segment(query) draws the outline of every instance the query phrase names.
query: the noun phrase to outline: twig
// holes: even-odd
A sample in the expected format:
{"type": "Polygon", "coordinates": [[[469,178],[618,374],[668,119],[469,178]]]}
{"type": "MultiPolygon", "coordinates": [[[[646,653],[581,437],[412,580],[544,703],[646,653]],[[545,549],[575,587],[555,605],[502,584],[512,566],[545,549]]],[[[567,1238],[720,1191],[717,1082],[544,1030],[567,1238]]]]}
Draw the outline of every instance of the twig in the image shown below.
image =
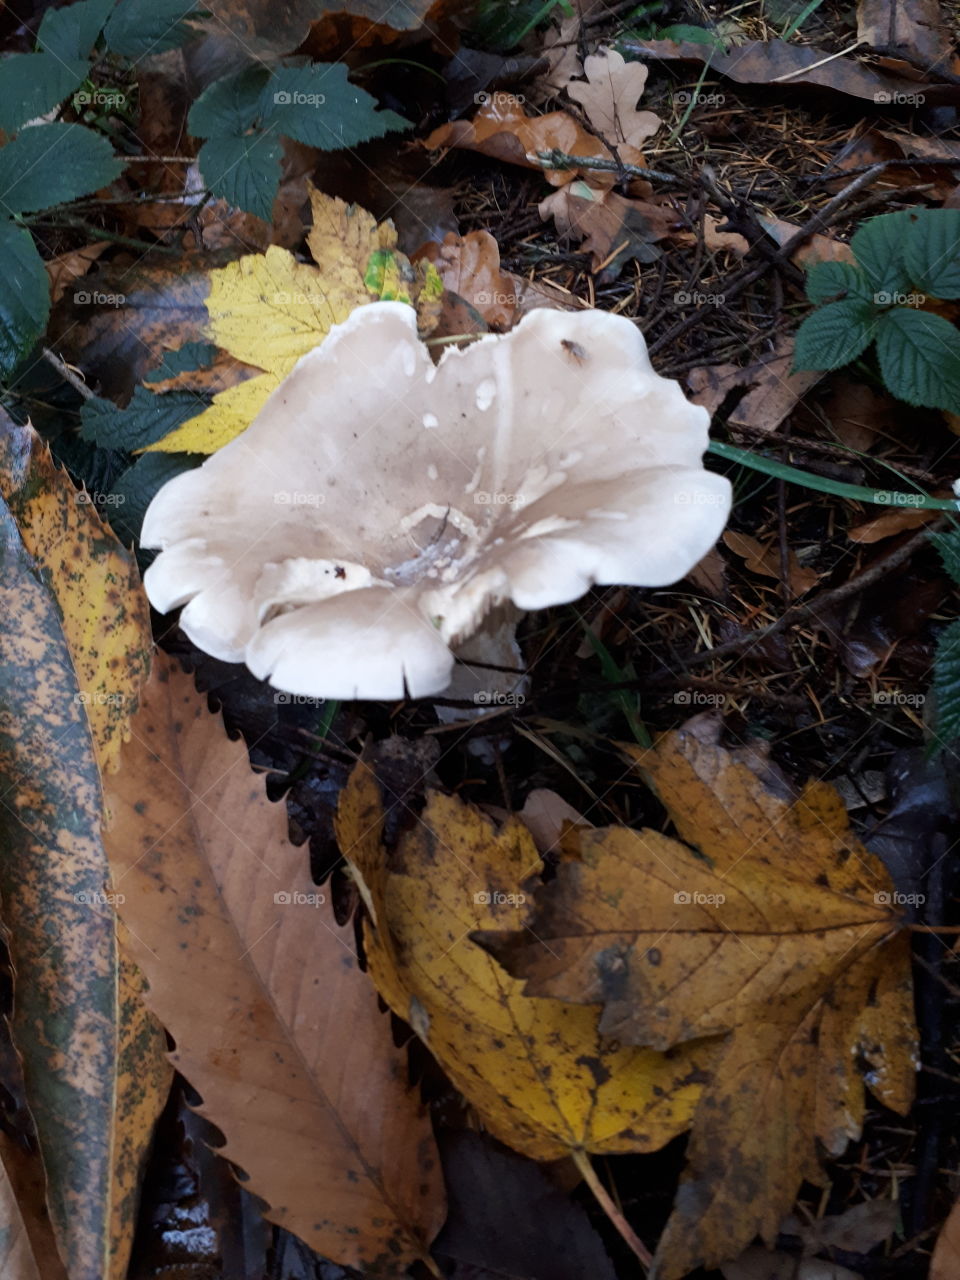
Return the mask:
{"type": "Polygon", "coordinates": [[[94,392],[87,385],[78,374],[59,357],[47,347],[42,347],[42,357],[57,371],[64,381],[74,388],[85,400],[96,398],[94,392]]]}
{"type": "Polygon", "coordinates": [[[622,179],[627,178],[650,179],[677,186],[689,186],[689,180],[656,170],[600,157],[585,157],[572,155],[557,148],[547,150],[528,153],[526,158],[530,161],[538,163],[547,169],[564,170],[575,168],[615,173],[622,179]]]}
{"type": "Polygon", "coordinates": [[[622,1213],[617,1207],[597,1175],[588,1156],[582,1151],[572,1151],[572,1158],[575,1165],[603,1210],[622,1238],[644,1267],[649,1268],[653,1261],[652,1255],[632,1229],[622,1213]]]}

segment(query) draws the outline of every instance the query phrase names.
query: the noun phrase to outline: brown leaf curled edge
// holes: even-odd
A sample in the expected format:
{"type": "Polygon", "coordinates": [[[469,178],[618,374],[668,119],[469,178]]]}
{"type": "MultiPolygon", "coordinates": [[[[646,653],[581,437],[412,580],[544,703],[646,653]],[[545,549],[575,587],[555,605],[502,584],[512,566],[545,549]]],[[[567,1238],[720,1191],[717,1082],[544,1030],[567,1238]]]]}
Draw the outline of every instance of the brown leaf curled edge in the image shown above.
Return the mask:
{"type": "Polygon", "coordinates": [[[852,836],[841,800],[829,784],[811,783],[793,803],[774,793],[752,769],[718,744],[718,724],[702,716],[663,738],[653,750],[628,749],[652,782],[686,845],[652,830],[617,828],[566,831],[567,853],[552,883],[537,885],[525,930],[477,937],[513,975],[526,979],[525,994],[604,1006],[599,1031],[619,1041],[663,1050],[703,1036],[723,1036],[719,1058],[694,1116],[686,1173],[654,1263],[658,1280],[678,1280],[700,1264],[709,1269],[736,1255],[758,1233],[771,1245],[803,1179],[821,1181],[816,1141],[835,1156],[860,1132],[865,1108],[860,1068],[877,1099],[901,1114],[910,1110],[917,1052],[913,1018],[909,940],[894,905],[893,885],[883,865],[852,836]]]}

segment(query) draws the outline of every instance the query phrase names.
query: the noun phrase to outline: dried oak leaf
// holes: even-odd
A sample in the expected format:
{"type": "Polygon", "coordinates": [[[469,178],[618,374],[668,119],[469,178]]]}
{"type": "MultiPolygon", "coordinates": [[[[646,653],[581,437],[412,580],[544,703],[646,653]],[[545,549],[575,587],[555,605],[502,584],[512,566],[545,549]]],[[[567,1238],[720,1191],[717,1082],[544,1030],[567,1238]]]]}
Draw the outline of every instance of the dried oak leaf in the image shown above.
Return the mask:
{"type": "Polygon", "coordinates": [[[680,223],[679,214],[668,199],[660,202],[628,199],[608,188],[598,188],[581,179],[576,180],[552,193],[541,202],[538,208],[542,220],[554,217],[558,233],[563,238],[582,241],[582,250],[591,254],[593,272],[605,267],[609,275],[615,275],[631,257],[645,264],[655,260],[661,255],[654,243],[673,233],[680,223]]]}
{"type": "Polygon", "coordinates": [[[700,1264],[709,1269],[737,1255],[758,1232],[771,1246],[802,1179],[820,1180],[816,1142],[835,1155],[859,1133],[865,1108],[859,1066],[868,1064],[867,1084],[885,1105],[904,1114],[912,1099],[916,1047],[907,938],[892,902],[893,885],[882,864],[851,835],[842,802],[829,784],[810,784],[793,804],[767,788],[754,771],[718,745],[719,722],[701,716],[648,751],[627,750],[651,779],[686,845],[652,830],[568,828],[564,838],[571,856],[558,867],[555,881],[536,888],[526,930],[482,938],[529,995],[604,1006],[599,1031],[620,1041],[664,1050],[704,1036],[722,1036],[719,1059],[694,1118],[687,1170],[658,1250],[655,1272],[659,1280],[678,1280],[700,1264]]]}
{"type": "Polygon", "coordinates": [[[487,231],[472,231],[462,237],[451,232],[446,235],[442,244],[434,241],[424,245],[414,258],[414,262],[425,261],[433,264],[446,290],[457,295],[478,311],[487,324],[503,330],[508,329],[526,312],[536,307],[569,305],[558,289],[551,294],[548,290],[500,268],[500,249],[495,238],[487,231]]]}
{"type": "Polygon", "coordinates": [[[212,714],[173,660],[159,654],[118,773],[109,779],[105,800],[113,819],[106,838],[124,901],[118,907],[130,947],[149,982],[148,1002],[177,1042],[171,1060],[204,1098],[198,1110],[225,1133],[223,1155],[249,1173],[248,1189],[267,1200],[266,1216],[339,1264],[394,1278],[425,1252],[445,1216],[442,1179],[428,1115],[406,1083],[405,1055],[392,1044],[388,1021],[379,1011],[375,992],[357,964],[350,926],[339,927],[330,905],[309,878],[307,854],[288,843],[285,806],[268,800],[264,779],[252,773],[244,744],[228,738],[220,717],[212,714]]]}
{"type": "Polygon", "coordinates": [[[711,1060],[695,1042],[667,1055],[647,1048],[621,1047],[598,1031],[598,1011],[553,999],[530,999],[489,954],[469,939],[473,931],[502,929],[515,921],[525,879],[542,865],[526,825],[512,817],[499,829],[479,811],[455,798],[429,791],[426,807],[387,860],[381,843],[385,817],[379,787],[366,764],[359,764],[342,793],[336,823],[338,842],[356,877],[369,912],[363,933],[370,974],[386,1003],[414,1029],[495,1137],[534,1159],[549,1160],[573,1153],[656,1150],[688,1126],[711,1060]]]}
{"type": "MultiPolygon", "coordinates": [[[[583,110],[590,123],[606,142],[620,148],[625,144],[627,149],[636,150],[659,130],[663,123],[660,117],[648,110],[638,110],[636,105],[644,90],[649,69],[641,62],[626,62],[621,54],[610,48],[586,57],[583,65],[586,80],[568,82],[566,92],[583,110]]],[[[620,158],[632,164],[624,154],[620,158]]]]}

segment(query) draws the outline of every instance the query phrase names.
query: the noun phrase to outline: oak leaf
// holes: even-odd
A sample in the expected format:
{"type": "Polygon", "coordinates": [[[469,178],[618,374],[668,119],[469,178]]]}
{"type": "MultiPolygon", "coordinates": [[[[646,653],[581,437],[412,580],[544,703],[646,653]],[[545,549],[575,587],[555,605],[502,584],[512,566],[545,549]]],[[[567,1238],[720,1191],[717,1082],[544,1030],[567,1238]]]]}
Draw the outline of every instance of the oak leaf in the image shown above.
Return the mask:
{"type": "Polygon", "coordinates": [[[518,1151],[544,1161],[572,1153],[656,1150],[688,1126],[710,1058],[696,1043],[668,1055],[644,1049],[620,1047],[599,1033],[597,1011],[550,999],[531,999],[469,935],[476,930],[504,928],[516,917],[522,882],[542,865],[530,833],[519,819],[511,818],[499,829],[475,808],[433,791],[416,825],[402,836],[387,865],[381,843],[385,816],[378,786],[366,763],[359,764],[341,795],[336,824],[339,846],[356,874],[369,912],[364,937],[370,973],[386,1003],[415,1030],[494,1135],[518,1151]]]}
{"type": "Polygon", "coordinates": [[[889,875],[851,834],[840,797],[826,784],[810,784],[792,804],[771,781],[718,745],[716,723],[701,717],[648,751],[628,750],[652,781],[686,845],[655,831],[620,828],[566,831],[568,854],[553,882],[537,887],[524,930],[482,940],[512,974],[525,979],[526,994],[604,1006],[599,1031],[622,1042],[664,1049],[706,1036],[722,1036],[718,1060],[694,1118],[688,1169],[658,1251],[656,1275],[671,1280],[734,1257],[758,1232],[771,1246],[802,1179],[819,1180],[816,1140],[834,1155],[859,1133],[865,1108],[858,1064],[867,1063],[867,1083],[882,1103],[904,1114],[911,1103],[916,1052],[908,948],[889,875]]]}
{"type": "MultiPolygon", "coordinates": [[[[612,49],[605,49],[586,58],[583,65],[585,80],[572,80],[566,86],[566,92],[583,110],[590,123],[609,145],[636,150],[660,129],[663,120],[650,110],[638,110],[636,105],[644,90],[648,75],[648,67],[640,62],[626,62],[621,54],[612,49]]],[[[626,155],[621,155],[621,159],[631,164],[626,155]]]]}
{"type": "Polygon", "coordinates": [[[248,1189],[267,1200],[266,1216],[338,1263],[393,1277],[426,1251],[444,1216],[442,1178],[428,1116],[406,1083],[405,1054],[393,1045],[388,1020],[379,1012],[375,990],[356,964],[351,926],[339,927],[326,897],[309,878],[307,854],[288,843],[285,807],[267,799],[264,779],[252,773],[243,742],[233,742],[171,659],[158,657],[118,773],[108,781],[107,800],[114,820],[106,836],[124,899],[118,910],[149,985],[147,1000],[177,1042],[172,1061],[203,1097],[199,1112],[220,1127],[227,1141],[221,1153],[249,1174],[248,1189]]]}

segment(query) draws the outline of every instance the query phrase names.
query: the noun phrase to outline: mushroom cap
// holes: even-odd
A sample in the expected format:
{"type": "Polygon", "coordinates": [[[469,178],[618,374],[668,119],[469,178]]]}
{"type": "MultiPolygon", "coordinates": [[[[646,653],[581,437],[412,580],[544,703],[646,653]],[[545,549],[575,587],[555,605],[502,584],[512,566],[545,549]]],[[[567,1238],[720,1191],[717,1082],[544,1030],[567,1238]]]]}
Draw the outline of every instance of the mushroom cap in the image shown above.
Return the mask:
{"type": "Polygon", "coordinates": [[[532,311],[508,334],[484,336],[462,350],[448,349],[436,367],[417,335],[416,312],[404,303],[362,305],[298,363],[246,430],[196,469],[164,484],[147,509],[140,541],[161,552],[144,576],[149,599],[163,613],[184,604],[179,624],[197,646],[221,659],[246,662],[255,675],[294,695],[383,699],[440,693],[451,679],[452,647],[477,631],[489,609],[508,600],[524,611],[573,601],[594,584],[663,586],[682,578],[717,540],[730,509],[729,481],[702,468],[709,416],[686,400],[679,386],[653,372],[642,335],[631,321],[599,311],[532,311]]]}

